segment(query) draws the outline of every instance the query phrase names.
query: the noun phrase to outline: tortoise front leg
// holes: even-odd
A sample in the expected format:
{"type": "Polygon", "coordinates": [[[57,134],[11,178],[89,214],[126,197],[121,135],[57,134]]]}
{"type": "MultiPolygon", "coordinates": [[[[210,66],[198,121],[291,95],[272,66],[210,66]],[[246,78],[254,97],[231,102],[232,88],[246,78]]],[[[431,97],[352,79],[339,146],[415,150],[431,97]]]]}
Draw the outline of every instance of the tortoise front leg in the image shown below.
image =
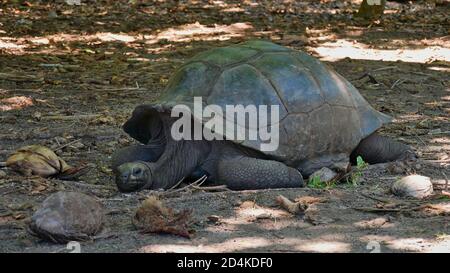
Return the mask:
{"type": "Polygon", "coordinates": [[[229,189],[236,190],[264,189],[271,188],[286,188],[303,187],[304,183],[303,178],[299,171],[280,162],[247,157],[243,156],[238,157],[223,159],[218,163],[217,182],[221,184],[225,184],[229,189]]]}
{"type": "Polygon", "coordinates": [[[125,163],[137,161],[152,162],[156,162],[163,152],[165,147],[161,145],[158,146],[154,145],[130,145],[132,146],[125,147],[115,151],[111,158],[111,165],[114,170],[119,166],[125,163]]]}

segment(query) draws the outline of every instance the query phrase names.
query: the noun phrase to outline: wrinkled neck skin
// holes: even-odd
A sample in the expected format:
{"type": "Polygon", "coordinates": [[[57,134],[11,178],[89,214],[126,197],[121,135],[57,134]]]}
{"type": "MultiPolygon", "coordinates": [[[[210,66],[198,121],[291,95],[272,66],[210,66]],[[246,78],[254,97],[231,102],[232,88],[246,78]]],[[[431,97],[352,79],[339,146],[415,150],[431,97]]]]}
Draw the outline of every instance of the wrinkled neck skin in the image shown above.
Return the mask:
{"type": "Polygon", "coordinates": [[[192,173],[196,167],[200,165],[207,157],[211,148],[210,143],[204,140],[181,140],[177,141],[172,138],[170,132],[173,121],[170,117],[161,116],[163,127],[161,131],[164,133],[165,145],[164,151],[160,158],[155,163],[149,162],[144,163],[148,166],[151,173],[151,180],[142,189],[169,189],[182,179],[192,173]]]}

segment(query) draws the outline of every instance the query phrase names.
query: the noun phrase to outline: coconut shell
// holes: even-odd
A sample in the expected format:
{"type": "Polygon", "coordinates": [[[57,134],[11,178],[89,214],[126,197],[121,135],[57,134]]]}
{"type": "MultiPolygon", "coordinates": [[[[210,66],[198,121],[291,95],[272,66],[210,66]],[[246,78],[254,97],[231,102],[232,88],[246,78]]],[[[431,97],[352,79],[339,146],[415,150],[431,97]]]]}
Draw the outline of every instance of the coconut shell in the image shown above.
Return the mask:
{"type": "Polygon", "coordinates": [[[37,236],[46,240],[58,243],[65,243],[72,240],[81,241],[88,240],[93,236],[99,233],[102,229],[105,219],[103,207],[96,199],[85,194],[76,192],[58,192],[49,196],[31,218],[30,229],[33,235],[37,236]]]}
{"type": "Polygon", "coordinates": [[[410,197],[420,199],[430,196],[433,192],[433,185],[429,177],[422,176],[418,175],[409,175],[395,182],[392,186],[392,192],[396,195],[403,197],[410,197]]]}
{"type": "Polygon", "coordinates": [[[37,145],[31,145],[20,148],[16,151],[8,158],[6,162],[6,166],[14,171],[18,172],[25,175],[38,175],[43,177],[47,177],[60,174],[72,168],[63,160],[59,157],[51,150],[43,146],[37,145]]]}

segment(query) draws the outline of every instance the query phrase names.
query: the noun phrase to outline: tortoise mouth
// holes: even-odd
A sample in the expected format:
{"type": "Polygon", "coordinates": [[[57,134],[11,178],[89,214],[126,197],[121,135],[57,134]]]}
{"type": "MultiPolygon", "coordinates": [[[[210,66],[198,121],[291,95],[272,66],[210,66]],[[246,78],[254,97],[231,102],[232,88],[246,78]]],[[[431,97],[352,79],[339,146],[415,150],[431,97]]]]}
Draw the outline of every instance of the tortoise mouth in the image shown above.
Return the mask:
{"type": "Polygon", "coordinates": [[[146,182],[140,179],[130,179],[126,181],[123,181],[119,178],[121,177],[116,177],[116,184],[120,192],[132,192],[141,190],[146,184],[146,182]]]}

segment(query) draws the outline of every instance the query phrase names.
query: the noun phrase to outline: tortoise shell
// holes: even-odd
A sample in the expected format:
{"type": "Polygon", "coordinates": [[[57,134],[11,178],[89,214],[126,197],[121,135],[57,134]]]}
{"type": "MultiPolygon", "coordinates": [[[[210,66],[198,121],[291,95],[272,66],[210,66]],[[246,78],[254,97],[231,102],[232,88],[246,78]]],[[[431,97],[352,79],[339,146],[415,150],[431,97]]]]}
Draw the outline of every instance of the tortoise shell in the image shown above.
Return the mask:
{"type": "MultiPolygon", "coordinates": [[[[375,110],[360,94],[354,86],[331,68],[303,52],[293,50],[267,41],[255,40],[239,44],[205,51],[192,58],[179,68],[171,78],[161,97],[153,105],[159,112],[167,111],[180,104],[187,105],[196,119],[201,119],[193,110],[194,97],[202,97],[204,105],[219,105],[225,113],[226,105],[279,105],[279,121],[268,126],[279,125],[279,147],[275,151],[262,151],[275,159],[297,167],[307,160],[328,157],[332,158],[338,155],[342,158],[347,157],[360,141],[378,129],[384,124],[391,121],[390,117],[375,110]]],[[[249,148],[260,150],[261,139],[257,140],[232,140],[249,148]]],[[[258,128],[258,124],[234,124],[243,128],[247,131],[265,129],[258,128]]],[[[224,124],[230,118],[223,114],[224,124]]],[[[201,122],[207,127],[205,118],[201,122]]],[[[223,135],[227,137],[226,129],[223,135]]]]}

